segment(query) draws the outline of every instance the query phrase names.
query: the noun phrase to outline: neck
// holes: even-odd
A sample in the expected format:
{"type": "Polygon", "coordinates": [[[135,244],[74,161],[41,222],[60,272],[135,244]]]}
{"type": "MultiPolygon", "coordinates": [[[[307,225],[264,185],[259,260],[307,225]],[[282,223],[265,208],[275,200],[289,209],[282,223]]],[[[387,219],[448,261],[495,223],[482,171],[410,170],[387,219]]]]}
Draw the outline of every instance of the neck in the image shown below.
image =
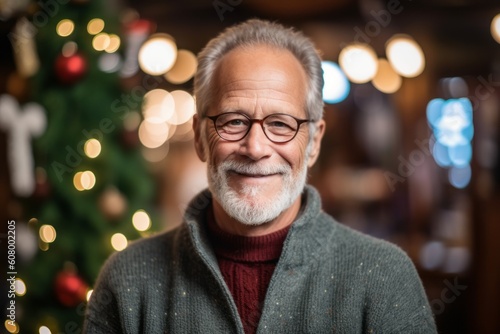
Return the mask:
{"type": "Polygon", "coordinates": [[[245,236],[260,236],[272,233],[282,229],[292,224],[299,212],[301,205],[301,196],[299,196],[290,207],[285,210],[277,217],[273,220],[259,225],[250,225],[242,223],[233,218],[226,213],[218,201],[214,197],[213,202],[213,208],[215,220],[219,228],[224,231],[231,234],[245,236]]]}

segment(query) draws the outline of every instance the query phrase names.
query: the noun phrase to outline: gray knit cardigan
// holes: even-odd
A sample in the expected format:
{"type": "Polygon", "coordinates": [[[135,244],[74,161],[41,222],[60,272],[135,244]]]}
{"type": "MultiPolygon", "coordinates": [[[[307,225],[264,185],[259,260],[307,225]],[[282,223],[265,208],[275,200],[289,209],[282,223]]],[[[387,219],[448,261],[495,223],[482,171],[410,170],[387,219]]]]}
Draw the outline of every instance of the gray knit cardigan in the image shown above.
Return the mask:
{"type": "MultiPolygon", "coordinates": [[[[364,235],[338,223],[322,211],[320,197],[314,188],[307,186],[304,193],[302,210],[290,229],[284,244],[282,253],[270,282],[258,327],[257,333],[406,333],[436,333],[434,319],[420,280],[412,263],[404,252],[390,243],[364,235]]],[[[110,257],[102,269],[87,307],[83,333],[204,333],[244,333],[237,309],[217,264],[217,260],[207,238],[205,223],[206,209],[211,203],[211,194],[205,190],[191,202],[186,212],[184,224],[174,230],[138,241],[110,257]]]]}

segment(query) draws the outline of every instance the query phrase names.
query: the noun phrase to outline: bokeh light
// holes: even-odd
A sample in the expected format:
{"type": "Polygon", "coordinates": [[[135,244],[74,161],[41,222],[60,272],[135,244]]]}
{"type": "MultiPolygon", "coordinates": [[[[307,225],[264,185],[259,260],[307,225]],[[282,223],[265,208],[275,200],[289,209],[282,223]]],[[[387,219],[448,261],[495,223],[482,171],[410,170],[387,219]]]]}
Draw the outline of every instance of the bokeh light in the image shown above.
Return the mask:
{"type": "Polygon", "coordinates": [[[64,57],[70,57],[74,55],[78,50],[78,44],[73,41],[69,41],[63,45],[62,50],[61,52],[64,57]]]}
{"type": "Polygon", "coordinates": [[[392,66],[396,72],[403,76],[408,78],[415,77],[421,74],[425,67],[425,59],[423,51],[416,41],[409,36],[405,35],[396,35],[387,42],[386,47],[386,54],[392,66]]]}
{"type": "Polygon", "coordinates": [[[99,33],[93,37],[92,44],[93,48],[97,51],[102,51],[109,47],[111,42],[110,36],[106,33],[99,33]]]}
{"type": "Polygon", "coordinates": [[[86,155],[90,158],[96,158],[101,152],[101,146],[100,142],[96,139],[92,138],[92,139],[87,140],[84,146],[84,151],[86,155]]]}
{"type": "Polygon", "coordinates": [[[170,93],[174,101],[175,107],[175,118],[174,115],[168,120],[169,123],[178,125],[187,122],[196,112],[195,101],[193,96],[187,92],[181,90],[177,90],[170,93]]]}
{"type": "Polygon", "coordinates": [[[174,84],[181,84],[186,82],[192,78],[196,71],[198,65],[196,56],[192,52],[188,50],[179,50],[177,53],[177,57],[175,63],[171,69],[165,74],[165,78],[170,82],[174,84]]]}
{"type": "Polygon", "coordinates": [[[156,123],[165,122],[170,119],[175,112],[175,102],[172,95],[168,91],[161,89],[154,89],[145,94],[143,106],[142,105],[144,119],[152,123],[156,123]]]}
{"type": "Polygon", "coordinates": [[[119,36],[115,34],[109,34],[109,42],[108,46],[103,50],[108,53],[112,53],[116,52],[119,48],[121,44],[121,41],[119,36]]]}
{"type": "Polygon", "coordinates": [[[164,74],[172,68],[176,60],[177,54],[177,47],[173,39],[168,34],[155,34],[140,47],[138,58],[140,67],[145,73],[153,75],[160,75],[164,74]]]}
{"type": "Polygon", "coordinates": [[[135,229],[139,231],[144,231],[148,230],[151,226],[151,220],[148,214],[143,210],[137,210],[134,214],[132,218],[132,222],[135,229]]]}
{"type": "Polygon", "coordinates": [[[81,178],[81,182],[82,186],[85,190],[89,190],[93,188],[96,182],[96,178],[93,172],[89,171],[86,171],[82,173],[81,178]]]}
{"type": "Polygon", "coordinates": [[[99,56],[98,61],[98,66],[101,71],[108,73],[112,73],[116,72],[121,68],[122,64],[122,59],[120,55],[116,53],[108,54],[110,53],[106,53],[99,56]]]}
{"type": "Polygon", "coordinates": [[[401,87],[402,83],[402,79],[400,75],[395,71],[387,60],[381,57],[378,61],[378,69],[376,74],[372,81],[375,88],[384,93],[389,94],[395,93],[401,87]]]}
{"type": "Polygon", "coordinates": [[[6,319],[4,323],[6,330],[10,333],[19,333],[19,327],[17,323],[18,322],[13,322],[9,319],[6,319]]]}
{"type": "Polygon", "coordinates": [[[339,53],[339,63],[342,69],[351,82],[358,83],[364,83],[372,80],[376,73],[378,64],[376,54],[372,47],[366,44],[356,43],[347,46],[339,53]]]}
{"type": "Polygon", "coordinates": [[[85,190],[82,185],[81,181],[81,177],[83,173],[84,172],[76,172],[73,178],[73,183],[75,187],[78,191],[82,191],[85,190]]]}
{"type": "Polygon", "coordinates": [[[449,180],[450,184],[456,188],[461,189],[462,189],[468,186],[471,180],[472,173],[471,170],[470,165],[468,165],[464,167],[453,167],[449,170],[448,175],[449,180]]]}
{"type": "Polygon", "coordinates": [[[41,226],[39,230],[39,235],[41,240],[46,243],[51,243],[55,241],[56,237],[56,231],[54,227],[50,225],[45,224],[41,226]]]}
{"type": "Polygon", "coordinates": [[[143,146],[150,148],[156,148],[160,146],[165,143],[168,138],[168,131],[169,129],[167,123],[163,122],[152,122],[146,119],[140,124],[138,132],[139,139],[143,146]]]}
{"type": "Polygon", "coordinates": [[[115,233],[111,238],[111,244],[114,250],[120,251],[126,248],[128,244],[127,238],[121,233],[115,233]]]}
{"type": "Polygon", "coordinates": [[[95,18],[91,20],[90,20],[88,24],[87,25],[87,32],[92,35],[95,35],[103,31],[105,24],[103,20],[99,18],[95,18]]]}
{"type": "Polygon", "coordinates": [[[500,13],[493,18],[493,19],[491,23],[491,27],[490,28],[492,37],[494,38],[496,42],[500,43],[500,13]]]}
{"type": "Polygon", "coordinates": [[[41,326],[39,329],[39,334],[50,334],[52,333],[48,327],[46,326],[41,326]]]}
{"type": "Polygon", "coordinates": [[[323,77],[324,81],[323,92],[323,100],[327,103],[331,104],[338,103],[344,100],[348,95],[350,91],[350,84],[347,78],[340,68],[336,63],[329,61],[322,61],[321,65],[323,70],[323,77]]]}
{"type": "Polygon", "coordinates": [[[24,296],[26,294],[27,290],[25,282],[21,279],[20,278],[16,278],[15,283],[15,289],[16,295],[20,296],[24,296]]]}
{"type": "Polygon", "coordinates": [[[75,26],[73,21],[68,19],[64,19],[57,23],[56,30],[57,34],[62,37],[66,37],[72,34],[74,30],[75,26]]]}

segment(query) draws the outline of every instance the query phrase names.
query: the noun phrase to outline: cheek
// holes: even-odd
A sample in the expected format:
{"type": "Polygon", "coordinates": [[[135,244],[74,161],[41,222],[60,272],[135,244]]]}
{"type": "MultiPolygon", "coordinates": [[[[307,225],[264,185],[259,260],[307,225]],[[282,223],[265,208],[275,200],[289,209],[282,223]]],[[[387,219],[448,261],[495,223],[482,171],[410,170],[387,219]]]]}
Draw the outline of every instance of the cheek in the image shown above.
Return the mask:
{"type": "Polygon", "coordinates": [[[221,142],[221,138],[217,134],[215,131],[211,131],[209,130],[207,135],[205,144],[206,144],[207,161],[209,164],[214,165],[219,161],[224,159],[225,151],[228,151],[225,147],[227,143],[221,142]]]}

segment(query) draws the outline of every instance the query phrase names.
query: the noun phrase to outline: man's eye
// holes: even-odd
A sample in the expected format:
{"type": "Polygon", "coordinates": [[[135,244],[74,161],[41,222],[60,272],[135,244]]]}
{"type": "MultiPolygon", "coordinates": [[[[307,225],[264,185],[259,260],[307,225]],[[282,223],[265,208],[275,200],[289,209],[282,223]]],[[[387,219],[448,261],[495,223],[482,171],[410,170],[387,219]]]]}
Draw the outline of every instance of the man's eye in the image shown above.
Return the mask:
{"type": "Polygon", "coordinates": [[[283,122],[278,121],[274,121],[269,124],[269,126],[278,128],[283,127],[289,127],[289,125],[283,122]]]}
{"type": "Polygon", "coordinates": [[[241,126],[245,125],[244,121],[240,119],[233,119],[235,120],[231,120],[226,123],[227,126],[241,126]]]}

